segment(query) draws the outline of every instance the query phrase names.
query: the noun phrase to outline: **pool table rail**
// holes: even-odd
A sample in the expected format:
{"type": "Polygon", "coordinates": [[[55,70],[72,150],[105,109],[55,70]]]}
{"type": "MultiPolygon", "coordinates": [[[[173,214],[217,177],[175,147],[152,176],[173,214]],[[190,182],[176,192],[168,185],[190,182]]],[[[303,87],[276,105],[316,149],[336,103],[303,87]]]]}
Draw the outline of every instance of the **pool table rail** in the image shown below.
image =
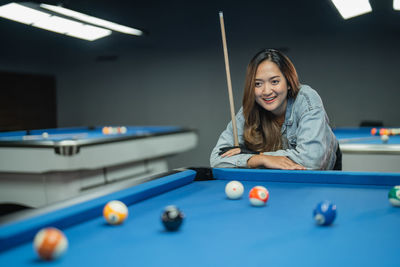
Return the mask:
{"type": "Polygon", "coordinates": [[[290,171],[258,169],[243,169],[239,172],[234,168],[213,168],[213,174],[214,178],[224,180],[239,180],[258,181],[281,182],[310,183],[335,184],[364,185],[372,185],[391,186],[400,184],[400,173],[360,172],[327,171],[314,171],[294,170],[290,171]]]}
{"type": "Polygon", "coordinates": [[[101,216],[105,204],[112,200],[119,200],[123,202],[128,206],[154,196],[185,185],[192,182],[195,178],[196,172],[192,170],[186,170],[177,172],[173,171],[172,174],[162,176],[162,178],[153,180],[136,186],[125,189],[78,204],[48,212],[47,214],[39,214],[23,220],[11,222],[0,226],[0,252],[10,249],[18,245],[33,239],[34,235],[42,228],[52,226],[60,229],[64,229],[88,220],[101,216]]]}

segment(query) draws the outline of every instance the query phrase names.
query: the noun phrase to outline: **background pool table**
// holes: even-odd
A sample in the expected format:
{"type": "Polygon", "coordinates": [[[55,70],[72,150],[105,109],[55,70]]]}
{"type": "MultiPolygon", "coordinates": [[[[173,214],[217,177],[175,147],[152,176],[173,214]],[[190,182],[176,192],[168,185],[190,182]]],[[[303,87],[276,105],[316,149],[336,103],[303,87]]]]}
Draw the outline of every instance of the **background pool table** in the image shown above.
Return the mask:
{"type": "Polygon", "coordinates": [[[115,183],[124,183],[129,186],[155,175],[168,170],[167,157],[190,150],[197,145],[197,134],[196,130],[172,126],[128,126],[125,134],[102,134],[103,127],[92,127],[64,128],[0,133],[0,205],[16,204],[28,207],[39,207],[65,200],[77,195],[90,193],[104,187],[111,186],[115,183]]]}
{"type": "Polygon", "coordinates": [[[343,171],[366,171],[395,172],[400,172],[400,135],[393,136],[389,136],[389,139],[387,143],[382,142],[380,136],[372,136],[371,131],[372,127],[362,127],[358,128],[337,128],[333,130],[339,140],[341,149],[343,154],[343,171]]]}
{"type": "Polygon", "coordinates": [[[390,205],[387,197],[389,189],[396,184],[400,184],[400,174],[378,173],[358,173],[334,171],[289,171],[234,169],[200,169],[200,171],[187,170],[164,176],[152,181],[84,202],[45,213],[28,214],[16,221],[4,222],[0,229],[0,266],[13,262],[13,266],[32,266],[42,264],[32,249],[32,239],[37,230],[45,226],[56,226],[63,230],[69,240],[70,248],[63,257],[54,262],[52,266],[239,266],[398,266],[398,250],[400,209],[390,205]],[[121,226],[109,226],[101,216],[103,206],[112,199],[124,201],[129,207],[129,218],[121,226]],[[326,227],[317,226],[312,219],[313,208],[322,200],[331,200],[337,204],[338,215],[333,225],[326,227]],[[182,209],[186,217],[179,232],[165,232],[159,218],[163,208],[171,203],[182,209]],[[247,198],[248,191],[255,185],[262,185],[268,188],[271,196],[265,207],[252,207],[247,198]],[[239,180],[245,185],[245,195],[239,200],[227,200],[224,191],[225,184],[232,179],[239,180]]]}

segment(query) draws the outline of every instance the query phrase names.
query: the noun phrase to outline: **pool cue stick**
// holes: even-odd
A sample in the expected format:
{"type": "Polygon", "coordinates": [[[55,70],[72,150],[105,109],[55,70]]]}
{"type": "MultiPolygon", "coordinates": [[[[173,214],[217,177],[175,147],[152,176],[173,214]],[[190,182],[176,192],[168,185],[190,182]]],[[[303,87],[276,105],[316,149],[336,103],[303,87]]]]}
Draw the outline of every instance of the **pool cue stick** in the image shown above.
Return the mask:
{"type": "Polygon", "coordinates": [[[222,36],[225,65],[227,80],[228,89],[230,106],[231,117],[233,129],[234,145],[235,147],[239,147],[237,128],[236,124],[235,113],[233,97],[232,88],[231,78],[230,73],[229,62],[227,46],[226,42],[225,29],[224,25],[223,12],[221,11],[219,12],[220,22],[221,32],[222,36]]]}

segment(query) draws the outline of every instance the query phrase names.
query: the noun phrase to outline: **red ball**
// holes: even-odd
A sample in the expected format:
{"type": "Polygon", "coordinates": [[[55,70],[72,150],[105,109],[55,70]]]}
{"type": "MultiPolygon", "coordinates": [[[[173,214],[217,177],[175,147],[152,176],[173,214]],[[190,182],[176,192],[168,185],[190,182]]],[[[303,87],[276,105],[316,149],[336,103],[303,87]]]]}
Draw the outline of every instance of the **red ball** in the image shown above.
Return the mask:
{"type": "Polygon", "coordinates": [[[265,205],[269,198],[269,192],[265,187],[261,186],[256,186],[252,188],[249,193],[249,197],[250,203],[254,206],[261,206],[265,205]]]}
{"type": "Polygon", "coordinates": [[[371,131],[371,135],[375,136],[377,133],[378,132],[377,128],[372,128],[371,131]]]}

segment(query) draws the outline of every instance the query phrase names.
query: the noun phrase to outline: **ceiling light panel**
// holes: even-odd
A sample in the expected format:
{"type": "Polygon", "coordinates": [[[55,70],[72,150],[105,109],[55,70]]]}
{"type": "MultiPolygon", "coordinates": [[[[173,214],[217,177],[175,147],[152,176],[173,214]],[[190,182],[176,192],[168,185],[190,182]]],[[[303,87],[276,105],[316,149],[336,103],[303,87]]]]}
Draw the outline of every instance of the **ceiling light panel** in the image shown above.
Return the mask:
{"type": "MultiPolygon", "coordinates": [[[[110,35],[112,32],[111,30],[102,28],[61,17],[52,15],[38,10],[22,4],[12,3],[0,6],[0,17],[1,17],[39,28],[58,33],[86,40],[91,41],[110,35]]],[[[29,2],[24,4],[30,4],[29,2]]]]}
{"type": "Polygon", "coordinates": [[[394,10],[400,10],[400,0],[393,0],[393,6],[394,10]]]}
{"type": "Polygon", "coordinates": [[[35,22],[36,21],[44,19],[49,18],[51,15],[47,13],[35,10],[36,9],[29,8],[19,4],[13,3],[9,3],[11,4],[7,4],[0,7],[0,16],[11,20],[26,24],[31,24],[35,22]]]}
{"type": "Polygon", "coordinates": [[[331,0],[343,18],[346,19],[353,18],[353,17],[368,13],[372,11],[372,8],[369,2],[369,0],[331,0]]]}
{"type": "Polygon", "coordinates": [[[105,20],[101,19],[91,16],[78,12],[58,6],[51,5],[45,4],[40,4],[40,7],[75,19],[89,23],[95,25],[103,27],[116,31],[121,32],[126,34],[137,35],[139,36],[143,34],[143,32],[137,29],[125,26],[105,20]]]}

